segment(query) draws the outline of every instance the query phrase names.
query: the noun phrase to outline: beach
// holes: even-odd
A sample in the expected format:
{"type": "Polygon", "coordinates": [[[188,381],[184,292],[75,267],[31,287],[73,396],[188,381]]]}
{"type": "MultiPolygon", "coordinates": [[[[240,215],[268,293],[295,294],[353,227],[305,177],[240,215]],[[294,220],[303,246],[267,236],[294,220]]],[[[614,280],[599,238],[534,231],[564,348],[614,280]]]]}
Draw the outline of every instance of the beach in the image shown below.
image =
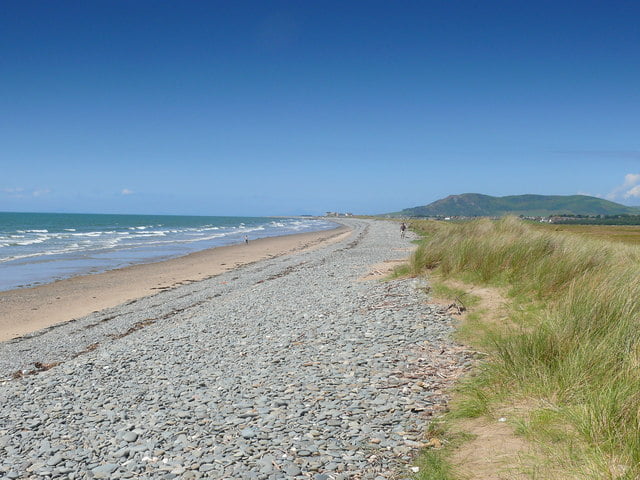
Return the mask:
{"type": "Polygon", "coordinates": [[[165,261],[131,266],[95,274],[78,276],[35,287],[0,292],[0,341],[4,341],[83,316],[180,285],[204,279],[256,261],[292,253],[316,246],[323,242],[336,240],[348,230],[345,226],[339,226],[335,229],[252,240],[248,243],[212,248],[165,261]]]}
{"type": "MultiPolygon", "coordinates": [[[[262,245],[260,257],[246,258],[244,265],[217,265],[232,268],[217,275],[201,270],[202,280],[167,277],[148,288],[170,287],[0,343],[0,474],[10,478],[182,478],[248,478],[260,480],[408,478],[413,457],[424,445],[426,423],[447,406],[447,390],[469,367],[472,354],[452,341],[453,323],[443,307],[427,302],[423,280],[408,278],[382,281],[393,266],[410,254],[412,236],[402,239],[395,223],[357,219],[339,219],[346,228],[321,234],[333,237],[300,236],[280,255],[262,245]]],[[[138,266],[132,278],[148,266],[138,266]]]]}

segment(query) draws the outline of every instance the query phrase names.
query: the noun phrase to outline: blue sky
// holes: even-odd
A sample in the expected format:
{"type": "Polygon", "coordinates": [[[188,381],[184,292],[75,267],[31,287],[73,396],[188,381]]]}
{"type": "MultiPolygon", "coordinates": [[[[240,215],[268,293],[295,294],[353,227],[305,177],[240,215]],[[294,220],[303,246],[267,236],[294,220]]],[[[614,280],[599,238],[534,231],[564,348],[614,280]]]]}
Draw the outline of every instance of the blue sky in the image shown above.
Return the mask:
{"type": "Polygon", "coordinates": [[[56,1],[0,0],[0,211],[36,211],[226,215],[315,214],[330,210],[378,214],[426,204],[450,194],[475,192],[501,196],[527,193],[596,195],[630,205],[640,205],[640,2],[540,1],[313,1],[56,1]]]}

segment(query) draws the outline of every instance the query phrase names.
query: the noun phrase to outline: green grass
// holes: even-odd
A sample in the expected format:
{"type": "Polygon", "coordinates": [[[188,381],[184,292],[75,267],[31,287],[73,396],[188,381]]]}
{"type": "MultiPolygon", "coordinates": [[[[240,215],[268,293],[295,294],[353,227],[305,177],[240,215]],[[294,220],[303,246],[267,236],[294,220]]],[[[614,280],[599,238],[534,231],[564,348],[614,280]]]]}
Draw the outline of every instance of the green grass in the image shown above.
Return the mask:
{"type": "Polygon", "coordinates": [[[640,247],[532,227],[513,217],[498,221],[480,220],[466,223],[416,222],[411,226],[425,238],[413,255],[405,273],[415,274],[433,269],[440,277],[462,278],[473,283],[508,288],[512,304],[512,316],[509,328],[475,328],[478,344],[491,345],[491,360],[477,376],[463,388],[462,399],[456,407],[461,416],[481,415],[508,396],[538,404],[541,400],[551,407],[546,417],[541,413],[527,424],[528,432],[539,432],[534,437],[543,442],[575,443],[590,446],[580,450],[594,470],[593,478],[640,478],[640,247]],[[568,426],[573,433],[566,438],[553,428],[553,423],[568,426]],[[625,475],[612,475],[610,467],[613,461],[625,475]]]}
{"type": "Polygon", "coordinates": [[[394,266],[393,272],[389,275],[389,279],[397,278],[402,277],[409,275],[415,274],[415,272],[413,272],[410,264],[402,264],[395,267],[394,266]]]}
{"type": "Polygon", "coordinates": [[[440,450],[427,450],[424,453],[416,463],[420,470],[414,477],[417,480],[454,480],[457,478],[454,473],[453,467],[449,462],[445,453],[440,450]]]}
{"type": "Polygon", "coordinates": [[[457,391],[459,395],[457,400],[453,406],[452,410],[448,414],[447,419],[456,419],[477,418],[490,413],[490,402],[496,398],[489,397],[485,388],[486,386],[486,375],[480,375],[466,382],[459,386],[457,391]]]}
{"type": "Polygon", "coordinates": [[[447,438],[446,443],[441,447],[424,450],[414,464],[420,469],[413,477],[416,480],[458,480],[459,476],[449,459],[451,451],[461,444],[474,438],[474,436],[459,432],[453,433],[449,431],[447,423],[444,421],[433,420],[429,425],[427,431],[427,437],[434,438],[447,438]]]}

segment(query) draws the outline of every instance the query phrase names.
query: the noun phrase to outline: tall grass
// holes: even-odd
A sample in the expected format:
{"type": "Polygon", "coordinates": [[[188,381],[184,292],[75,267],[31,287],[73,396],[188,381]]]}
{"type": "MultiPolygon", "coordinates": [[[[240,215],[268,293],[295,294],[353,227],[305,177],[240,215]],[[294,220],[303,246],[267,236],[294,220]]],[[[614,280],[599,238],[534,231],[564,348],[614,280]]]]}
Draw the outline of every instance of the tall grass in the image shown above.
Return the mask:
{"type": "Polygon", "coordinates": [[[460,276],[473,282],[506,286],[515,294],[543,302],[547,307],[540,312],[536,326],[516,331],[506,328],[493,333],[494,359],[490,369],[491,388],[543,399],[555,405],[587,444],[624,465],[624,478],[640,478],[640,278],[640,247],[535,229],[513,217],[498,221],[483,220],[456,224],[430,222],[421,225],[421,230],[428,235],[412,256],[411,271],[416,272],[434,268],[443,276],[460,276]]]}

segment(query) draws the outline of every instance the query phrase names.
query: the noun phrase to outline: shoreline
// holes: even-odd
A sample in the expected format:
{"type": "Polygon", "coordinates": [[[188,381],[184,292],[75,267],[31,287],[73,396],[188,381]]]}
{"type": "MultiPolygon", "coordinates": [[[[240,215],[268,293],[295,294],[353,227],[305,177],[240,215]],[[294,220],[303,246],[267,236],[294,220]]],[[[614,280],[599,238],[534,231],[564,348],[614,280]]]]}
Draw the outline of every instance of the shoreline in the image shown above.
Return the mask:
{"type": "Polygon", "coordinates": [[[320,218],[284,217],[212,217],[164,216],[111,215],[36,213],[37,222],[26,215],[0,212],[0,292],[34,287],[77,276],[100,273],[139,264],[160,262],[208,249],[242,243],[246,234],[253,240],[263,238],[335,228],[339,223],[320,218]],[[76,216],[76,220],[66,218],[76,216]]]}
{"type": "Polygon", "coordinates": [[[0,292],[0,342],[14,339],[41,329],[73,320],[97,311],[112,307],[182,285],[206,279],[254,262],[314,248],[318,245],[336,241],[352,230],[343,225],[333,229],[257,239],[248,243],[216,247],[153,263],[138,264],[94,274],[76,276],[37,286],[0,292]]]}

